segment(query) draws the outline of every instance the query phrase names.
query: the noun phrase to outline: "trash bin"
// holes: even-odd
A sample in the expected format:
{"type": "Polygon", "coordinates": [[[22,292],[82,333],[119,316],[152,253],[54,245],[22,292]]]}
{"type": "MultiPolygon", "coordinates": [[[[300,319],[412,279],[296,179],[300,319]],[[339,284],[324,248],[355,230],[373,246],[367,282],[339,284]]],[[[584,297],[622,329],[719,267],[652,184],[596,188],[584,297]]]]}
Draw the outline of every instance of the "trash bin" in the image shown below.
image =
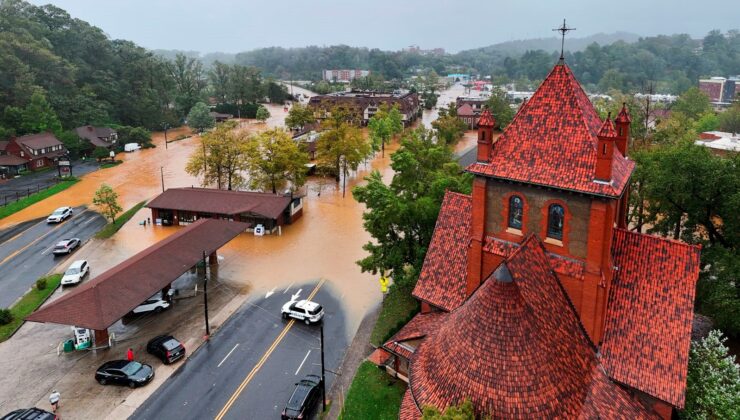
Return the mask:
{"type": "Polygon", "coordinates": [[[66,354],[67,353],[74,351],[74,341],[73,339],[69,339],[63,343],[63,350],[66,354]]]}

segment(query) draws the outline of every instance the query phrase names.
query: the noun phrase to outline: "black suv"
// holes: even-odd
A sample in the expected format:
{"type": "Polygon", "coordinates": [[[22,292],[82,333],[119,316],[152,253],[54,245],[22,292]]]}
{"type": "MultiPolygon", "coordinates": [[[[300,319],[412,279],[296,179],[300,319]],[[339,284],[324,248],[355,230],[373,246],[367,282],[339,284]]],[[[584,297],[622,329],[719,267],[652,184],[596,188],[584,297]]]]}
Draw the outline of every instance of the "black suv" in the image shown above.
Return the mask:
{"type": "Polygon", "coordinates": [[[185,356],[186,352],[182,343],[170,335],[160,335],[150,340],[147,345],[147,352],[157,357],[162,360],[164,364],[169,364],[185,356]]]}
{"type": "Polygon", "coordinates": [[[0,420],[55,420],[59,418],[55,414],[36,408],[29,408],[27,409],[19,409],[11,412],[2,417],[0,420]]]}
{"type": "Polygon", "coordinates": [[[314,406],[321,399],[321,388],[322,384],[320,376],[315,375],[307,375],[306,378],[297,383],[294,391],[282,413],[281,420],[296,419],[308,419],[314,406]]]}
{"type": "Polygon", "coordinates": [[[95,378],[101,385],[112,384],[127,385],[132,388],[149,383],[154,375],[154,369],[149,365],[140,363],[135,361],[121,360],[115,360],[104,363],[96,372],[95,378]]]}

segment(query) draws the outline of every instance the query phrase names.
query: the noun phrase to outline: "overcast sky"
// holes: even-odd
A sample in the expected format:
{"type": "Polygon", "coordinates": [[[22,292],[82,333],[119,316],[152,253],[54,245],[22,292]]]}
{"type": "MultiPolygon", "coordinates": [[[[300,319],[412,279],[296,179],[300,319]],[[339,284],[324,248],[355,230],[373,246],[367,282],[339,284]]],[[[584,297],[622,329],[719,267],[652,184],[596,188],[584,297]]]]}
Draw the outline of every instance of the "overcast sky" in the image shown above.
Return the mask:
{"type": "Polygon", "coordinates": [[[580,37],[600,32],[626,31],[646,36],[660,34],[686,33],[699,38],[712,29],[726,30],[740,27],[740,1],[732,0],[613,0],[608,2],[589,0],[383,0],[260,0],[30,0],[37,5],[52,3],[66,10],[72,15],[101,28],[112,37],[131,40],[146,48],[192,50],[204,52],[236,52],[271,46],[292,47],[343,44],[394,50],[413,44],[426,48],[442,47],[451,52],[512,40],[553,36],[551,30],[567,17],[569,25],[578,28],[571,36],[580,37]]]}

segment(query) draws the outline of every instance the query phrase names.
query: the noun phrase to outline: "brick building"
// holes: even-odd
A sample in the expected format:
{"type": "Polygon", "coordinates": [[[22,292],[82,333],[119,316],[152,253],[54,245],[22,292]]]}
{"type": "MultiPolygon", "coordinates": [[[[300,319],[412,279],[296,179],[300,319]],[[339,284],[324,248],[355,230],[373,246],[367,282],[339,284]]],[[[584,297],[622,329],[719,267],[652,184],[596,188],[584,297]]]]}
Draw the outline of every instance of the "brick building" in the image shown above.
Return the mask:
{"type": "Polygon", "coordinates": [[[470,398],[478,414],[504,418],[671,418],[674,408],[683,408],[696,281],[698,277],[700,247],[626,230],[629,180],[636,164],[627,157],[631,119],[624,106],[616,118],[602,121],[567,65],[561,60],[494,144],[492,135],[495,122],[488,110],[479,119],[477,158],[466,170],[475,175],[472,196],[447,192],[414,294],[421,303],[421,312],[377,351],[371,358],[410,384],[401,406],[400,419],[419,419],[424,405],[444,408],[470,398]]]}
{"type": "Polygon", "coordinates": [[[11,138],[5,146],[4,154],[22,159],[26,161],[25,168],[33,171],[55,166],[60,157],[66,155],[67,151],[63,144],[50,132],[27,135],[15,138],[11,138]]]}
{"type": "Polygon", "coordinates": [[[350,69],[335,69],[333,70],[324,70],[322,74],[323,80],[331,82],[341,82],[348,83],[357,78],[361,78],[366,77],[370,75],[370,70],[350,69]]]}
{"type": "Polygon", "coordinates": [[[408,126],[419,116],[421,108],[417,93],[386,93],[353,91],[351,92],[343,92],[325,95],[318,95],[310,98],[308,106],[312,109],[317,120],[322,120],[331,114],[332,109],[337,108],[347,111],[362,125],[366,125],[382,105],[389,107],[397,106],[402,116],[404,125],[408,126]]]}

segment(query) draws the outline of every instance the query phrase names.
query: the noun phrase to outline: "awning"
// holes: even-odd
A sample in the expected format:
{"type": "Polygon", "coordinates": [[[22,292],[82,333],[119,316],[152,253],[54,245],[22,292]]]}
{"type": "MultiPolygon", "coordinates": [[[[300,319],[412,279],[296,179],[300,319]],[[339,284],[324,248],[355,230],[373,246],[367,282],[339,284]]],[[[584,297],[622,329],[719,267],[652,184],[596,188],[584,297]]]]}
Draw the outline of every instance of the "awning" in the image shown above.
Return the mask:
{"type": "Polygon", "coordinates": [[[246,230],[250,226],[245,223],[213,219],[201,219],[167,238],[149,247],[67,294],[44,306],[25,319],[29,321],[54,323],[81,327],[98,330],[106,329],[147,299],[171,283],[203,259],[203,253],[209,255],[246,230]]]}

